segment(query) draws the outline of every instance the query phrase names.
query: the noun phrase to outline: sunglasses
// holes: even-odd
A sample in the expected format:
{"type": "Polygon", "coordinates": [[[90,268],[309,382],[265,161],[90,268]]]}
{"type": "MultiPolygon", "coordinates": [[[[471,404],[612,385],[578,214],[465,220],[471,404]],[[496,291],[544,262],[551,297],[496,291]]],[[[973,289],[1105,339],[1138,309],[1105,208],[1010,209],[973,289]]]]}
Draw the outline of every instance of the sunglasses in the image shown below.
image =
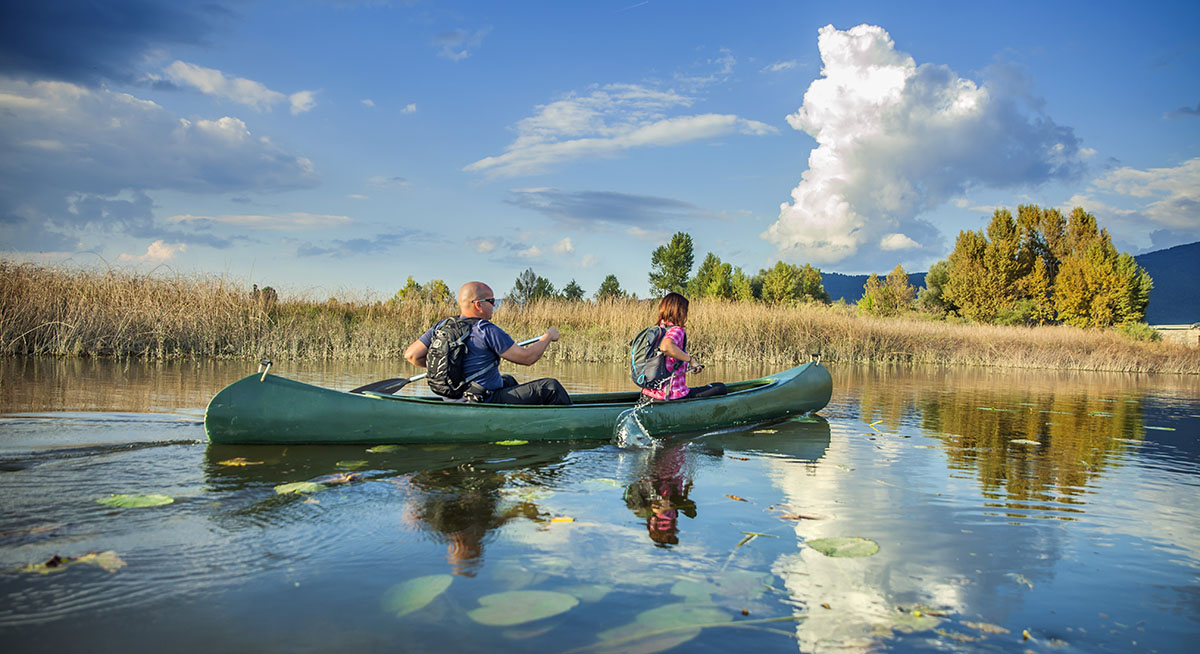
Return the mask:
{"type": "Polygon", "coordinates": [[[485,302],[491,304],[494,308],[499,306],[500,301],[493,297],[492,298],[488,298],[476,300],[476,302],[485,302]]]}

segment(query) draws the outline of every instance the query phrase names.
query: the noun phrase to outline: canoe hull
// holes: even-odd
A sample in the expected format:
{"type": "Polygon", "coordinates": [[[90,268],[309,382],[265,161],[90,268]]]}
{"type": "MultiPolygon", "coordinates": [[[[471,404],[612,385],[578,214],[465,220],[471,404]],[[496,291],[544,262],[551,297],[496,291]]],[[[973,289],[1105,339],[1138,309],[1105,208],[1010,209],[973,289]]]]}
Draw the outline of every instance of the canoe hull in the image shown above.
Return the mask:
{"type": "MultiPolygon", "coordinates": [[[[205,415],[205,430],[212,444],[377,444],[576,440],[606,440],[612,437],[612,430],[621,413],[635,405],[637,393],[589,394],[574,396],[577,404],[569,407],[526,406],[456,403],[427,398],[360,395],[324,388],[268,374],[264,377],[254,374],[228,385],[211,400],[205,415]]],[[[818,363],[809,363],[769,377],[730,384],[730,395],[650,404],[637,413],[642,426],[652,435],[747,424],[820,410],[828,403],[833,389],[829,371],[818,363]]]]}

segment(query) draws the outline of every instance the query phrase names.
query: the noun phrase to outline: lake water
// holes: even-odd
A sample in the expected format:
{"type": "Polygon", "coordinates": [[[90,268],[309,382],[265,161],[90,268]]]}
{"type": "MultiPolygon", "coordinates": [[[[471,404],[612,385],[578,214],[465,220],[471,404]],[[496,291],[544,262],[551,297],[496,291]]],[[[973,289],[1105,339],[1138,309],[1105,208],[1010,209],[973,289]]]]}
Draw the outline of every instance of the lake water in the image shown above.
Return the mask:
{"type": "MultiPolygon", "coordinates": [[[[0,628],[5,651],[305,651],[770,652],[893,651],[1193,652],[1200,625],[1200,379],[1030,371],[852,368],[833,365],[834,399],[821,415],[740,430],[675,436],[651,450],[622,450],[602,441],[539,445],[415,446],[372,452],[364,447],[219,447],[207,445],[202,427],[203,406],[220,387],[254,370],[238,363],[165,364],[0,360],[0,628]],[[168,496],[171,504],[117,508],[97,502],[115,494],[168,496]],[[279,493],[284,484],[314,481],[306,493],[279,493]]],[[[272,373],[345,389],[398,372],[384,364],[279,364],[272,373]]],[[[571,391],[627,389],[620,367],[538,365],[533,374],[559,376],[571,391]]],[[[766,370],[709,367],[697,383],[757,376],[766,370]]]]}

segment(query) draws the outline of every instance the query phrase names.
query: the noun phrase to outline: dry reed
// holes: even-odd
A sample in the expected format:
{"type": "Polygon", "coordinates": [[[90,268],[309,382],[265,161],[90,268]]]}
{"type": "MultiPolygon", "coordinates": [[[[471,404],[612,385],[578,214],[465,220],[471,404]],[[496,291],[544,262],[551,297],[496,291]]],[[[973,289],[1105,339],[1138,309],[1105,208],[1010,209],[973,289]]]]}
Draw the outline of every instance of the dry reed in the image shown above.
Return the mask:
{"type": "MultiPolygon", "coordinates": [[[[273,303],[251,295],[243,284],[220,278],[146,275],[122,271],[71,271],[0,261],[0,355],[172,358],[273,358],[281,360],[399,360],[406,345],[438,319],[457,312],[451,305],[428,302],[383,302],[369,299],[329,300],[283,299],[273,303]]],[[[820,352],[826,361],[845,363],[891,363],[1195,374],[1200,370],[1200,350],[1176,344],[1135,342],[1111,330],[1085,330],[1062,326],[1031,328],[955,324],[915,318],[869,318],[837,306],[810,305],[782,308],[759,304],[695,301],[689,319],[689,350],[707,362],[751,361],[782,367],[808,360],[810,353],[820,352]]],[[[564,336],[546,355],[553,361],[620,362],[627,354],[628,339],[653,319],[654,303],[623,300],[603,303],[551,301],[502,308],[493,319],[516,338],[535,336],[554,324],[564,336]]]]}

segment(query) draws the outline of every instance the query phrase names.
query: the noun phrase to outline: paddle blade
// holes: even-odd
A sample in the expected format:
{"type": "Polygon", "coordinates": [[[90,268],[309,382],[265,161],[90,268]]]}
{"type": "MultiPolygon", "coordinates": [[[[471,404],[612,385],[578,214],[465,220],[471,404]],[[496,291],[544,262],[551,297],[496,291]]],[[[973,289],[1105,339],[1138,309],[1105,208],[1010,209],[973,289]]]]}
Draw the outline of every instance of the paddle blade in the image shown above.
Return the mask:
{"type": "Polygon", "coordinates": [[[411,380],[407,378],[391,378],[370,383],[348,391],[350,393],[361,394],[367,391],[371,391],[386,394],[391,394],[407,385],[411,380]]]}

